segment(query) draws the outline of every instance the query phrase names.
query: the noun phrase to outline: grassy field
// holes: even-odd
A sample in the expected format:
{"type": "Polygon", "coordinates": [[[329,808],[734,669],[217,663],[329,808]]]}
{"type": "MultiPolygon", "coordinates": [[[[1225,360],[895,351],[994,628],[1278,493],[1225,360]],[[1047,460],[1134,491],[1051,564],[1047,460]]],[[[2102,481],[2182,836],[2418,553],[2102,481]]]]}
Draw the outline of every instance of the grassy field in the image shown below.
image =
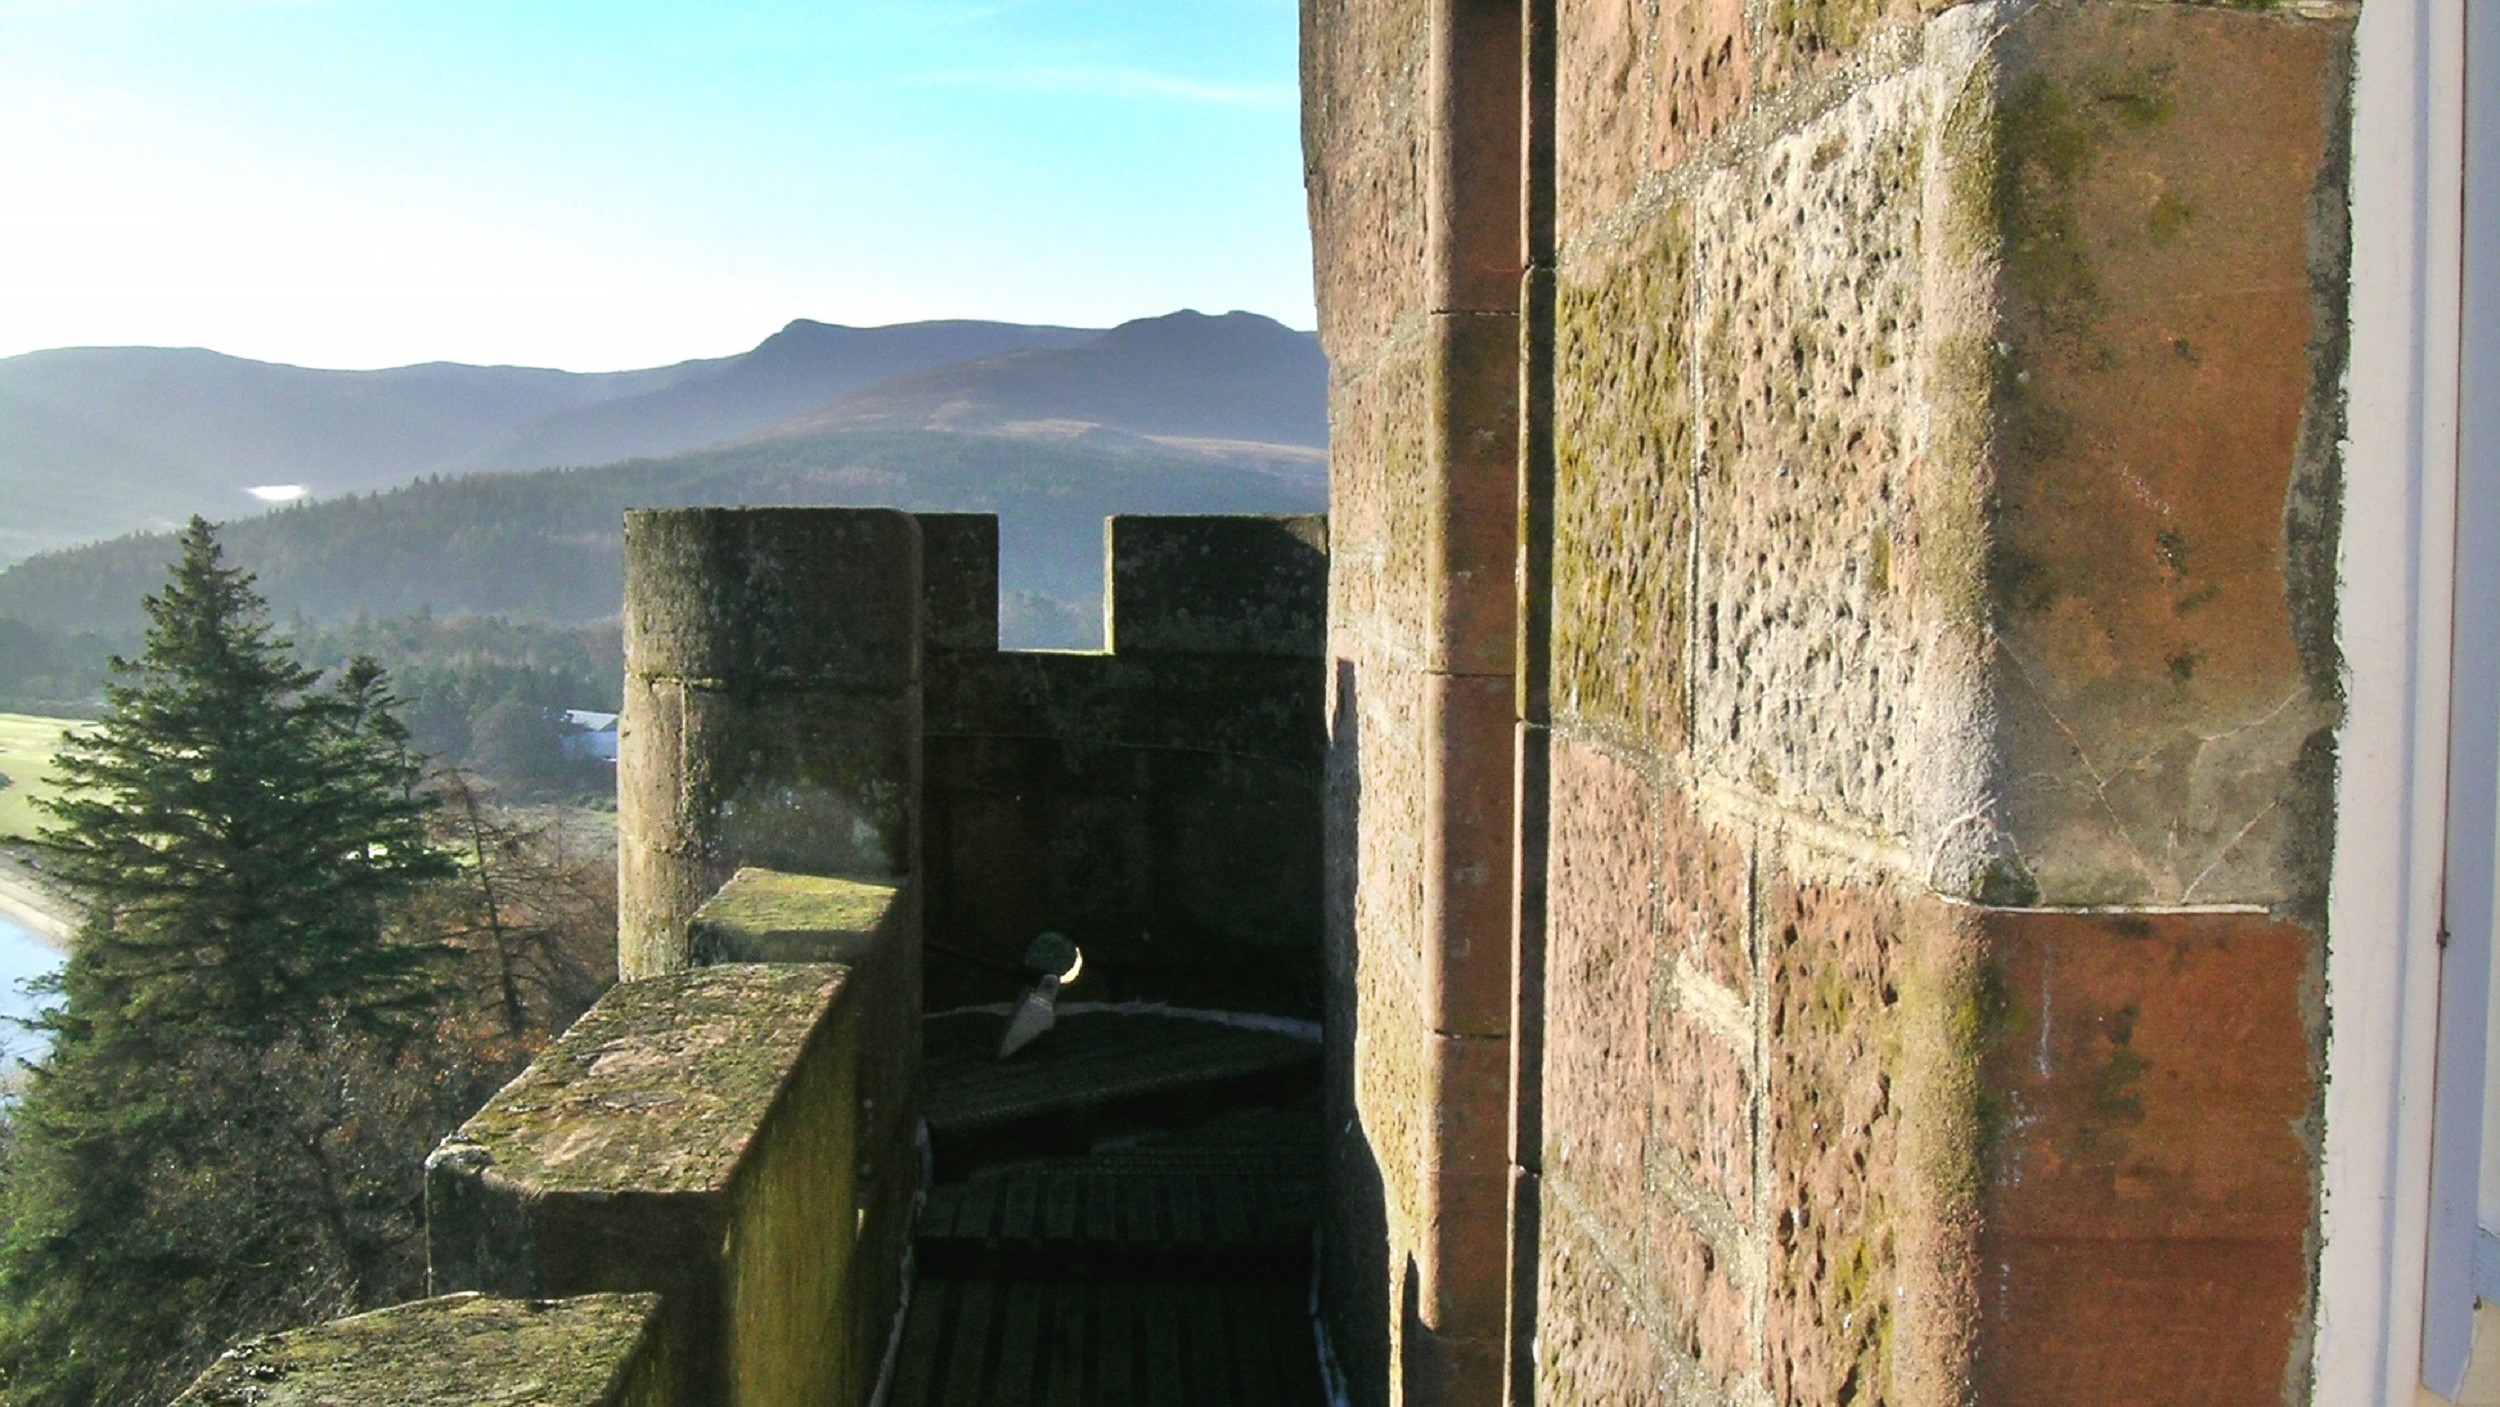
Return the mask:
{"type": "Polygon", "coordinates": [[[0,713],[0,775],[6,775],[10,784],[0,790],[0,840],[29,836],[43,818],[29,804],[35,797],[53,794],[49,765],[62,730],[75,725],[72,720],[0,713]]]}

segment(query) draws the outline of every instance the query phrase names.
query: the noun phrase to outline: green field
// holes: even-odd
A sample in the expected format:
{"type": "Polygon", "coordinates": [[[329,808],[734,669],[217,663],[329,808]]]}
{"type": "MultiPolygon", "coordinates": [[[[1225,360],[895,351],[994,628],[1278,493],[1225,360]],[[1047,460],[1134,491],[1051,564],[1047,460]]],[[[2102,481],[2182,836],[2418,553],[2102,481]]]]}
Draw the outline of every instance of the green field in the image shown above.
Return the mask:
{"type": "Polygon", "coordinates": [[[10,784],[0,790],[0,840],[29,837],[44,818],[32,808],[32,799],[54,793],[50,769],[51,759],[61,733],[76,721],[0,712],[0,775],[6,775],[10,784]]]}

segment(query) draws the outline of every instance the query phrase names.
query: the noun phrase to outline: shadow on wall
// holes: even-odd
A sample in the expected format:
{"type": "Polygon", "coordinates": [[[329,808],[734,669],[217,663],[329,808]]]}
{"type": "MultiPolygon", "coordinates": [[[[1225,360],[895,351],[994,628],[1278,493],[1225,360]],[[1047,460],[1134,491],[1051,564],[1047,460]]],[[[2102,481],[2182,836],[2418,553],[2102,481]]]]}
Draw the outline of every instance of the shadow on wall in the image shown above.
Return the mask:
{"type": "Polygon", "coordinates": [[[1323,953],[1326,981],[1323,1095],[1330,1146],[1328,1207],[1321,1250],[1322,1311],[1331,1349],[1348,1380],[1351,1402],[1365,1406],[1388,1401],[1389,1323],[1388,1287],[1379,1272],[1389,1256],[1382,1172],[1359,1120],[1356,1099],[1358,969],[1361,957],[1355,946],[1355,904],[1362,877],[1358,836],[1362,802],[1360,728],[1355,662],[1341,658],[1334,661],[1325,778],[1325,825],[1332,842],[1327,851],[1323,953]]]}

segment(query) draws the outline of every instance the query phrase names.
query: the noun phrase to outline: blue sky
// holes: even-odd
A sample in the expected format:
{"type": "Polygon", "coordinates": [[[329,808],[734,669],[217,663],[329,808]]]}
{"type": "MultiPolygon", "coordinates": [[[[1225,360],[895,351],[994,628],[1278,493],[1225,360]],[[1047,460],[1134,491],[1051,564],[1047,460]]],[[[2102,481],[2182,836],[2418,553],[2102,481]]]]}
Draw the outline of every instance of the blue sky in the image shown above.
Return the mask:
{"type": "Polygon", "coordinates": [[[962,316],[1099,325],[1183,307],[1254,310],[1306,328],[1312,321],[1295,92],[1296,0],[686,0],[0,0],[0,355],[58,345],[189,345],[316,366],[367,367],[437,359],[614,369],[741,350],[794,316],[863,324],[962,316]]]}

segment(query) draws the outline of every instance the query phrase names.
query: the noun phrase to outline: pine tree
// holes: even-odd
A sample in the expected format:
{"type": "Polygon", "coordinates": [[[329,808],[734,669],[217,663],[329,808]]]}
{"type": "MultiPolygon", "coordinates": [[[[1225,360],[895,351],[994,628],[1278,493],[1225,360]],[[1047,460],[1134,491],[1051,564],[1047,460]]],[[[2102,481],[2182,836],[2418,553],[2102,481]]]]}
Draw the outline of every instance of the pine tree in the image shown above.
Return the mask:
{"type": "Polygon", "coordinates": [[[90,908],[60,982],[66,1005],[46,1020],[54,1045],[16,1113],[0,1265],[0,1401],[24,1407],[158,1399],[233,1334],[353,1305],[360,1294],[329,1128],[304,1111],[341,1048],[407,1031],[434,994],[436,947],[393,932],[393,913],[420,885],[453,872],[427,838],[428,802],[379,666],[358,659],[329,686],[293,660],[246,573],[225,563],[210,525],[193,518],[166,587],[144,602],[150,625],[138,660],[116,660],[104,718],[64,747],[58,771],[68,788],[41,843],[90,908]]]}

